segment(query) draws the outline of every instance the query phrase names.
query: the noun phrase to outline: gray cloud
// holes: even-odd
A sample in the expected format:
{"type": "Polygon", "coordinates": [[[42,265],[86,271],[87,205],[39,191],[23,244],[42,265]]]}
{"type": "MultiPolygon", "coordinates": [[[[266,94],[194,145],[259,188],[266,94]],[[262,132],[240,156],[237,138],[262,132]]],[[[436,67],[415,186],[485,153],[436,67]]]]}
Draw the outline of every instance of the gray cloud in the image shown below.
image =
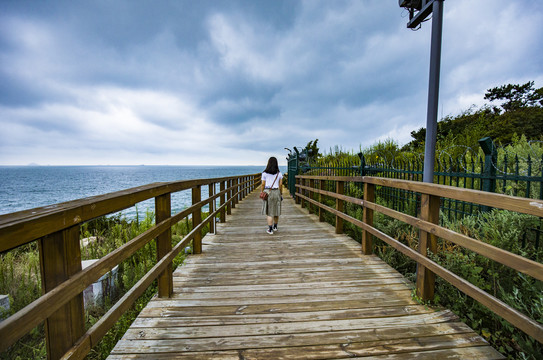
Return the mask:
{"type": "MultiPolygon", "coordinates": [[[[318,137],[322,150],[336,146],[356,150],[388,137],[408,142],[409,132],[425,124],[430,38],[430,21],[415,33],[406,29],[406,14],[392,1],[231,1],[225,2],[163,1],[158,5],[143,1],[101,1],[85,2],[61,1],[45,4],[26,1],[0,2],[0,164],[42,163],[47,164],[261,164],[272,154],[283,160],[284,147],[301,146],[318,137]]],[[[509,82],[519,83],[534,79],[539,87],[543,81],[543,4],[538,0],[520,2],[459,0],[445,3],[441,98],[442,114],[457,113],[474,103],[481,104],[485,89],[509,82]]]]}

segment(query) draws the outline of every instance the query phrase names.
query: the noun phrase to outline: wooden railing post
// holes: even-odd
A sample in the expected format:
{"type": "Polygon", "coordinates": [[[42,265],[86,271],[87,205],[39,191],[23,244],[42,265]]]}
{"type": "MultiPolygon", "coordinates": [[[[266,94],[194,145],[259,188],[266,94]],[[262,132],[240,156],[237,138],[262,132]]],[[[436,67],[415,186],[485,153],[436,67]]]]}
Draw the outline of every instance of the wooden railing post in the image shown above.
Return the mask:
{"type": "Polygon", "coordinates": [[[243,186],[244,177],[239,177],[238,180],[238,191],[240,192],[238,196],[238,203],[242,201],[244,197],[244,189],[243,191],[244,184],[243,186]]]}
{"type": "Polygon", "coordinates": [[[237,191],[238,188],[237,183],[238,183],[237,178],[233,178],[232,181],[232,185],[233,187],[231,195],[232,200],[231,205],[232,208],[236,208],[235,207],[237,203],[237,196],[238,198],[237,191]]]}
{"type": "MultiPolygon", "coordinates": [[[[424,301],[433,300],[434,296],[435,280],[435,274],[420,264],[417,264],[417,295],[424,301]]],[[[421,194],[421,219],[435,224],[439,224],[439,217],[440,197],[426,194],[421,194]]],[[[426,257],[429,249],[434,255],[437,251],[437,237],[434,235],[425,231],[420,230],[419,245],[419,253],[426,257]]]]}
{"type": "MultiPolygon", "coordinates": [[[[362,232],[362,243],[361,250],[364,255],[371,255],[373,252],[373,235],[364,229],[362,232]]],[[[375,203],[375,185],[368,183],[364,183],[364,201],[375,203]]],[[[373,210],[368,208],[367,206],[363,206],[363,222],[369,226],[373,226],[373,210]]]]}
{"type": "Polygon", "coordinates": [[[227,180],[227,189],[228,187],[230,190],[227,191],[227,199],[226,197],[227,205],[226,207],[227,211],[227,215],[231,215],[232,203],[232,196],[233,190],[229,188],[233,187],[233,181],[234,180],[231,179],[227,180]]]}
{"type": "Polygon", "coordinates": [[[248,196],[248,195],[250,191],[251,182],[251,178],[248,176],[245,177],[246,184],[244,185],[245,187],[245,197],[248,196]]]}
{"type": "MultiPolygon", "coordinates": [[[[335,230],[336,234],[342,234],[343,232],[343,219],[340,217],[336,215],[336,225],[335,230]]],[[[336,193],[340,195],[344,195],[344,182],[342,181],[336,181],[336,193]]],[[[344,210],[344,201],[339,199],[336,199],[336,210],[343,212],[344,210]]]]}
{"type": "MultiPolygon", "coordinates": [[[[309,182],[309,186],[312,188],[310,189],[315,189],[315,181],[314,179],[310,179],[309,182]]],[[[309,213],[312,213],[314,208],[315,210],[316,208],[316,206],[310,203],[309,206],[309,213]]],[[[309,194],[309,197],[314,200],[315,199],[315,195],[314,192],[311,191],[309,194]]]]}
{"type": "Polygon", "coordinates": [[[237,202],[240,203],[243,198],[243,177],[238,177],[238,187],[237,191],[239,192],[237,199],[237,202]]]}
{"type": "MultiPolygon", "coordinates": [[[[295,199],[296,204],[300,204],[301,202],[301,198],[297,195],[296,194],[295,199]]],[[[302,184],[301,179],[297,178],[296,177],[295,183],[298,185],[302,184]]],[[[301,191],[300,189],[295,187],[295,194],[301,193],[301,191]]]]}
{"type": "Polygon", "coordinates": [[[240,177],[236,177],[235,181],[236,181],[235,193],[237,193],[237,195],[235,195],[235,201],[236,205],[238,204],[240,200],[240,196],[241,196],[239,192],[240,192],[241,186],[241,182],[240,177]]]}
{"type": "MultiPolygon", "coordinates": [[[[226,219],[226,213],[224,207],[220,212],[220,221],[221,223],[225,223],[226,219]]],[[[220,197],[220,206],[223,206],[225,203],[226,198],[226,194],[222,194],[220,197]]],[[[220,191],[223,192],[226,188],[226,181],[221,181],[220,184],[220,191]]]]}
{"type": "MultiPolygon", "coordinates": [[[[166,193],[155,198],[155,222],[157,224],[171,217],[171,193],[166,193]]],[[[166,269],[158,276],[158,296],[162,298],[168,298],[172,296],[173,292],[173,285],[172,264],[170,263],[166,269]]],[[[156,238],[157,256],[157,261],[159,261],[172,249],[171,232],[171,228],[169,228],[156,238]]]]}
{"type": "MultiPolygon", "coordinates": [[[[80,244],[80,227],[77,225],[46,236],[39,240],[40,266],[42,282],[42,293],[47,293],[76,273],[82,270],[80,244]]],[[[81,293],[45,320],[45,332],[47,353],[48,359],[59,359],[85,332],[83,297],[81,293]]]]}
{"type": "MultiPolygon", "coordinates": [[[[320,207],[319,206],[318,212],[319,220],[320,222],[324,222],[324,210],[320,207]]],[[[323,180],[319,180],[319,186],[320,190],[325,190],[325,181],[323,180]]],[[[324,196],[323,194],[319,194],[319,202],[322,203],[324,202],[324,196]]]]}
{"type": "Polygon", "coordinates": [[[244,199],[249,193],[249,185],[250,187],[249,179],[250,181],[249,176],[245,176],[244,179],[245,184],[244,185],[244,199]]]}
{"type": "Polygon", "coordinates": [[[244,177],[238,177],[238,189],[239,193],[238,198],[238,203],[242,201],[244,197],[244,192],[243,185],[244,177]]]}
{"type": "MultiPolygon", "coordinates": [[[[194,254],[200,254],[202,251],[202,235],[200,230],[195,235],[193,241],[193,250],[194,254]]],[[[201,207],[197,209],[196,208],[192,214],[193,229],[194,228],[199,225],[202,221],[201,207]]],[[[192,188],[192,204],[195,204],[201,201],[201,187],[202,186],[198,185],[192,188]]]]}
{"type": "MultiPolygon", "coordinates": [[[[215,222],[216,216],[213,216],[210,222],[209,223],[209,232],[213,234],[215,233],[215,222]]],[[[208,192],[210,199],[215,193],[215,183],[210,183],[208,188],[208,192]]],[[[209,203],[209,214],[213,213],[215,210],[216,198],[209,203]]]]}
{"type": "MultiPolygon", "coordinates": [[[[302,197],[301,199],[301,208],[303,208],[306,206],[306,202],[302,197]]],[[[300,193],[305,196],[306,194],[306,190],[302,189],[300,189],[300,193]]],[[[301,185],[304,186],[305,186],[306,183],[305,179],[301,179],[301,185]]]]}

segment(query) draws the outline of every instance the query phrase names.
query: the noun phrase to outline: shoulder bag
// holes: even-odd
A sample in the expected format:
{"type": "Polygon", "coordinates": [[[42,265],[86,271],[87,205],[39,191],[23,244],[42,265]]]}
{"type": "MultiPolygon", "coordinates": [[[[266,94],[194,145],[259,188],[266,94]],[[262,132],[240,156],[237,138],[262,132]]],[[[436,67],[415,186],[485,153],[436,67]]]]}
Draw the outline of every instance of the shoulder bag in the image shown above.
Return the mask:
{"type": "MultiPolygon", "coordinates": [[[[267,200],[269,194],[267,192],[263,191],[260,194],[260,198],[265,201],[267,200]]],[[[270,189],[274,186],[275,182],[277,179],[279,173],[278,172],[274,180],[274,181],[270,187],[270,189]]]]}

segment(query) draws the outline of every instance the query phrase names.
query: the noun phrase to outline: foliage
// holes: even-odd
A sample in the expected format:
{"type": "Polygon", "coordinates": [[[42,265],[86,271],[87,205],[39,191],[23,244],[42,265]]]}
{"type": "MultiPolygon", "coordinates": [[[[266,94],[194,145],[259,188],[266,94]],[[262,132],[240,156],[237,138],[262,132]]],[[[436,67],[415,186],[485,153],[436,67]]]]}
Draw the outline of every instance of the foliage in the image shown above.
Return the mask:
{"type": "Polygon", "coordinates": [[[402,152],[398,144],[395,140],[391,139],[387,139],[383,141],[379,141],[371,146],[363,150],[364,157],[371,163],[375,163],[377,162],[387,164],[393,166],[395,162],[400,160],[407,156],[407,152],[402,152]]]}
{"type": "MultiPolygon", "coordinates": [[[[497,175],[512,174],[516,174],[526,176],[543,175],[541,172],[543,168],[543,142],[539,141],[528,141],[523,134],[521,137],[515,136],[511,139],[511,144],[498,148],[497,161],[497,175]]],[[[514,196],[519,196],[531,198],[536,198],[540,196],[541,184],[539,181],[526,182],[528,181],[510,181],[505,184],[499,180],[498,185],[503,185],[497,187],[496,192],[514,196]]]]}
{"type": "MultiPolygon", "coordinates": [[[[478,140],[486,136],[493,136],[489,133],[493,130],[497,115],[492,112],[487,106],[480,109],[471,108],[456,116],[446,116],[437,123],[436,150],[438,151],[451,148],[460,145],[468,148],[475,149],[479,148],[478,140]]],[[[424,149],[426,132],[426,128],[421,128],[411,133],[413,140],[402,147],[402,151],[407,151],[423,153],[424,149]]]]}
{"type": "Polygon", "coordinates": [[[489,89],[487,91],[484,98],[491,101],[500,100],[504,101],[501,106],[505,112],[517,110],[521,108],[543,105],[543,88],[535,89],[533,80],[524,84],[509,84],[489,89]]]}
{"type": "Polygon", "coordinates": [[[493,124],[492,129],[488,134],[488,136],[492,137],[496,143],[504,144],[509,144],[517,136],[523,135],[532,140],[543,140],[543,108],[539,107],[526,107],[506,112],[498,117],[496,117],[496,122],[493,124]]]}
{"type": "MultiPolygon", "coordinates": [[[[532,318],[541,321],[543,317],[543,300],[541,296],[543,289],[543,283],[484,257],[441,240],[440,249],[431,258],[463,278],[532,318]]],[[[543,352],[543,346],[534,339],[519,331],[506,321],[472,299],[466,296],[454,287],[438,277],[436,291],[440,303],[457,313],[468,325],[481,334],[501,352],[512,358],[538,358],[543,352]]],[[[538,219],[532,216],[494,209],[493,211],[473,216],[469,216],[453,223],[445,221],[445,226],[497,247],[534,260],[543,258],[543,250],[534,246],[534,236],[527,230],[537,225],[538,219]],[[523,246],[519,240],[526,236],[533,237],[523,246]]]]}
{"type": "MultiPolygon", "coordinates": [[[[413,249],[417,249],[418,245],[418,232],[412,227],[406,224],[377,212],[374,215],[374,227],[386,234],[392,237],[413,249]]],[[[374,251],[380,258],[393,267],[411,281],[416,281],[416,262],[393,248],[383,241],[374,237],[374,251]]],[[[383,202],[378,200],[381,204],[387,206],[383,202]]]]}
{"type": "MultiPolygon", "coordinates": [[[[485,105],[480,108],[473,107],[456,116],[447,116],[439,121],[437,125],[436,146],[437,151],[457,146],[478,149],[478,140],[487,136],[491,137],[496,143],[504,145],[510,143],[516,134],[519,136],[523,135],[532,140],[543,139],[543,88],[533,89],[534,82],[529,82],[523,85],[506,85],[490,89],[486,93],[485,98],[491,101],[500,100],[506,101],[502,106],[505,112],[494,106],[485,105]]],[[[411,132],[413,140],[402,147],[402,151],[408,151],[422,153],[424,149],[426,131],[425,127],[411,132]]]]}
{"type": "Polygon", "coordinates": [[[329,148],[329,152],[325,153],[318,159],[320,163],[327,163],[331,161],[340,162],[348,162],[359,161],[359,157],[355,154],[344,149],[337,145],[333,148],[329,148]]]}
{"type": "Polygon", "coordinates": [[[314,141],[309,141],[304,150],[306,150],[306,151],[308,155],[308,162],[312,162],[319,158],[322,155],[319,153],[319,149],[317,145],[319,139],[315,139],[314,141]]]}
{"type": "MultiPolygon", "coordinates": [[[[10,302],[10,310],[0,314],[0,318],[5,317],[1,315],[10,315],[18,311],[38,298],[41,294],[41,281],[39,257],[38,249],[36,243],[25,245],[14,250],[0,255],[0,294],[8,294],[10,302]]],[[[37,359],[46,357],[46,351],[44,339],[44,327],[41,325],[33,329],[6,352],[0,354],[0,359],[37,359]]]]}

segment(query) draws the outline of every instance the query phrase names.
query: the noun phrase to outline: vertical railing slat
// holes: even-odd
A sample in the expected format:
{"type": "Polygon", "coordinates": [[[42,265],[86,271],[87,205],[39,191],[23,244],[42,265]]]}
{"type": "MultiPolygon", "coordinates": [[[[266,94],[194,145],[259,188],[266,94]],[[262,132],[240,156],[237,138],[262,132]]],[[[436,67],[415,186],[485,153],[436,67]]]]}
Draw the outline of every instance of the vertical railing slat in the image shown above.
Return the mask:
{"type": "MultiPolygon", "coordinates": [[[[223,223],[226,221],[226,210],[223,208],[220,212],[220,222],[223,223]]],[[[225,204],[226,200],[226,194],[222,194],[220,197],[220,206],[222,206],[225,204]]],[[[220,191],[222,192],[226,190],[226,181],[221,181],[220,184],[220,191]]]]}
{"type": "Polygon", "coordinates": [[[231,188],[233,185],[233,181],[232,179],[228,179],[226,185],[227,183],[227,188],[228,188],[226,200],[227,204],[226,208],[227,210],[226,214],[229,215],[231,215],[232,203],[232,195],[233,191],[231,188]]]}
{"type": "MultiPolygon", "coordinates": [[[[435,285],[435,274],[420,264],[417,264],[417,294],[423,301],[433,300],[435,285]]],[[[426,194],[421,194],[421,219],[434,224],[438,224],[439,220],[439,215],[440,197],[426,194]]],[[[419,247],[419,253],[424,256],[428,256],[428,250],[435,254],[437,251],[437,237],[434,235],[425,231],[420,230],[419,247]]]]}
{"type": "MultiPolygon", "coordinates": [[[[304,208],[305,206],[306,201],[302,198],[300,198],[301,206],[301,208],[304,208]]],[[[300,179],[300,184],[301,186],[305,186],[305,179],[301,178],[303,179],[300,179]]],[[[306,192],[305,190],[301,189],[299,192],[303,195],[305,196],[306,192]]]]}
{"type": "MultiPolygon", "coordinates": [[[[80,244],[80,227],[77,225],[46,236],[38,240],[39,247],[42,284],[42,292],[47,293],[76,273],[82,270],[80,244]]],[[[84,334],[85,330],[83,296],[81,293],[54,313],[45,321],[45,330],[47,353],[48,359],[58,359],[84,334]]]]}
{"type": "MultiPolygon", "coordinates": [[[[157,224],[171,217],[171,193],[166,193],[155,198],[155,222],[157,224]]],[[[166,269],[158,276],[158,296],[162,298],[168,298],[172,296],[173,292],[173,287],[172,264],[170,263],[166,269]]],[[[161,259],[172,249],[171,232],[171,228],[165,231],[156,238],[157,256],[157,262],[161,259]]]]}
{"type": "MultiPolygon", "coordinates": [[[[373,252],[373,235],[367,231],[363,229],[362,236],[362,253],[365,255],[371,255],[373,252]]],[[[375,202],[375,184],[364,183],[364,202],[375,202]]],[[[368,225],[373,227],[373,210],[364,205],[363,212],[363,222],[368,225]]]]}
{"type": "MultiPolygon", "coordinates": [[[[320,222],[324,222],[324,211],[321,206],[320,208],[319,206],[318,212],[319,220],[320,222]]],[[[325,180],[319,180],[319,186],[320,190],[324,191],[325,189],[325,180]]],[[[322,205],[324,203],[324,199],[325,199],[323,194],[319,194],[319,201],[322,205]]]]}
{"type": "MultiPolygon", "coordinates": [[[[296,194],[300,193],[300,192],[299,188],[295,187],[295,200],[296,204],[301,204],[301,198],[296,194]]],[[[295,183],[296,185],[300,185],[302,180],[297,177],[295,177],[295,183]]]]}
{"type": "MultiPolygon", "coordinates": [[[[209,232],[214,234],[215,232],[215,222],[216,216],[213,216],[213,217],[209,223],[209,232]]],[[[208,190],[209,198],[211,198],[215,193],[215,183],[212,183],[208,185],[208,190]]],[[[209,207],[209,214],[212,214],[215,210],[216,199],[215,201],[215,199],[210,202],[209,207]]]]}
{"type": "MultiPolygon", "coordinates": [[[[340,217],[336,215],[336,221],[335,230],[336,234],[342,234],[343,232],[343,218],[340,217]]],[[[344,182],[342,181],[336,181],[336,193],[342,195],[344,194],[344,182]]],[[[344,201],[339,199],[336,199],[336,210],[343,212],[344,210],[344,201]]]]}
{"type": "MultiPolygon", "coordinates": [[[[202,251],[202,232],[198,231],[195,235],[193,241],[193,250],[194,254],[200,254],[202,251]]],[[[201,208],[193,210],[192,216],[192,220],[193,230],[197,226],[202,222],[202,212],[201,208]]],[[[202,186],[198,185],[192,188],[192,204],[195,204],[201,201],[201,187],[202,186]]]]}
{"type": "MultiPolygon", "coordinates": [[[[310,178],[309,185],[312,188],[310,189],[315,189],[315,180],[310,178]]],[[[312,213],[313,211],[314,208],[316,213],[316,210],[315,205],[309,204],[309,213],[312,213]]],[[[313,191],[312,190],[309,194],[309,197],[314,200],[315,199],[315,195],[313,191]]]]}
{"type": "Polygon", "coordinates": [[[232,181],[232,186],[233,188],[231,194],[231,208],[234,209],[237,203],[237,178],[233,178],[232,181]]]}

